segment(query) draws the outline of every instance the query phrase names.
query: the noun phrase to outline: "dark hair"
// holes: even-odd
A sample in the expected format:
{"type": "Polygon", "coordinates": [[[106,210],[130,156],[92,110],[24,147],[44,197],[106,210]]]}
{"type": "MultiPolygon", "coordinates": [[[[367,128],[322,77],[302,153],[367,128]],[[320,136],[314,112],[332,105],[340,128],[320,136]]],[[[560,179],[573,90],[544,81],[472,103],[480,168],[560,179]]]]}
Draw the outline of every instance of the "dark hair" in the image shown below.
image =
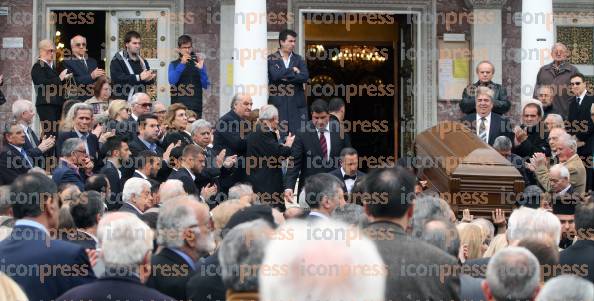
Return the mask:
{"type": "Polygon", "coordinates": [[[51,198],[57,198],[57,188],[55,182],[45,175],[38,173],[29,173],[18,176],[11,185],[10,189],[11,193],[10,197],[10,201],[13,211],[14,218],[19,219],[27,217],[36,217],[42,214],[46,202],[51,198]]]}
{"type": "Polygon", "coordinates": [[[147,113],[139,116],[137,122],[139,126],[140,127],[144,128],[146,121],[146,120],[151,119],[158,121],[158,119],[156,115],[151,113],[147,113]]]}
{"type": "Polygon", "coordinates": [[[297,37],[297,33],[294,31],[289,29],[285,29],[279,32],[279,43],[280,45],[280,41],[284,41],[286,40],[288,36],[292,36],[296,38],[297,37]]]}
{"type": "MultiPolygon", "coordinates": [[[[591,233],[594,229],[594,202],[591,196],[585,202],[581,202],[576,205],[575,212],[575,218],[574,216],[575,226],[576,230],[582,230],[577,232],[580,233],[585,232],[584,235],[591,236],[591,233]]],[[[580,237],[581,239],[585,239],[587,237],[580,237]]]]}
{"type": "Polygon", "coordinates": [[[357,150],[351,147],[346,147],[342,149],[340,153],[340,158],[343,158],[348,155],[358,155],[357,150]]]}
{"type": "Polygon", "coordinates": [[[78,200],[71,202],[70,207],[70,214],[77,228],[88,228],[96,225],[97,221],[96,216],[104,212],[104,201],[101,194],[96,191],[92,190],[90,191],[86,191],[80,194],[78,200]]]}
{"type": "Polygon", "coordinates": [[[108,138],[101,148],[101,153],[105,155],[107,157],[112,156],[113,152],[113,151],[118,150],[122,147],[122,142],[126,142],[125,138],[120,136],[114,136],[109,138],[108,138]]]}
{"type": "MultiPolygon", "coordinates": [[[[534,103],[529,103],[525,105],[523,109],[524,111],[528,106],[537,108],[537,115],[540,117],[542,117],[543,114],[541,108],[538,104],[534,103]]],[[[524,113],[523,111],[522,113],[524,113]]]]}
{"type": "Polygon", "coordinates": [[[128,43],[130,42],[132,38],[140,39],[141,38],[140,34],[136,31],[130,31],[126,33],[124,37],[124,43],[128,43]]]}
{"type": "Polygon", "coordinates": [[[106,189],[108,185],[108,181],[107,177],[103,174],[97,174],[90,177],[86,180],[85,187],[85,191],[93,191],[107,193],[106,189]]]}
{"type": "Polygon", "coordinates": [[[178,39],[177,42],[178,47],[181,47],[183,44],[192,43],[192,40],[190,36],[183,34],[185,35],[181,35],[178,39]]]}
{"type": "Polygon", "coordinates": [[[326,101],[322,99],[317,99],[312,103],[311,107],[311,111],[317,113],[328,113],[328,105],[326,101]]]}
{"type": "Polygon", "coordinates": [[[378,169],[373,171],[365,177],[365,192],[371,201],[367,203],[368,213],[374,217],[381,217],[400,218],[406,213],[414,196],[415,177],[409,171],[404,168],[398,166],[394,168],[378,169]]]}
{"type": "Polygon", "coordinates": [[[177,159],[181,158],[183,153],[184,147],[182,146],[177,146],[179,147],[175,147],[172,149],[170,154],[172,158],[177,159]]]}
{"type": "Polygon", "coordinates": [[[94,95],[95,97],[99,97],[100,94],[103,86],[106,82],[107,83],[111,85],[110,79],[104,76],[102,76],[98,78],[94,84],[93,89],[94,95]]]}
{"type": "Polygon", "coordinates": [[[586,79],[585,81],[585,76],[581,73],[577,72],[579,73],[576,73],[570,77],[570,80],[576,77],[577,77],[581,78],[582,82],[584,82],[585,84],[586,79]]]}
{"type": "Polygon", "coordinates": [[[335,97],[329,100],[328,108],[329,112],[336,112],[338,111],[345,106],[345,102],[340,98],[339,97],[335,97]]]}
{"type": "Polygon", "coordinates": [[[142,151],[141,151],[135,159],[136,168],[141,169],[149,163],[151,163],[151,165],[154,160],[160,160],[158,155],[154,152],[148,150],[142,151]]]}
{"type": "Polygon", "coordinates": [[[311,176],[306,179],[304,189],[306,194],[304,199],[311,209],[319,208],[321,200],[324,196],[329,197],[333,197],[337,186],[344,190],[343,185],[345,184],[335,176],[329,174],[323,173],[319,173],[311,176]]]}

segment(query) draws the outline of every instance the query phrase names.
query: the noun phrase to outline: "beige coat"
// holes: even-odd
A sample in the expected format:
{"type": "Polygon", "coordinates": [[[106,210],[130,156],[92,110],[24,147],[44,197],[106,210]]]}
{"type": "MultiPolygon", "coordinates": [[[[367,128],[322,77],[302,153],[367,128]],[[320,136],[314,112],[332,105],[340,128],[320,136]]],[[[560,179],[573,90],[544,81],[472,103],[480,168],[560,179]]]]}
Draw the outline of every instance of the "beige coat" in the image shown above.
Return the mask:
{"type": "MultiPolygon", "coordinates": [[[[570,159],[563,163],[568,170],[570,174],[570,183],[574,188],[576,193],[580,193],[581,194],[585,193],[586,187],[586,170],[584,166],[582,161],[576,153],[570,159]]],[[[535,172],[538,181],[541,186],[548,192],[553,192],[549,177],[549,172],[546,166],[542,166],[537,168],[535,172]]]]}

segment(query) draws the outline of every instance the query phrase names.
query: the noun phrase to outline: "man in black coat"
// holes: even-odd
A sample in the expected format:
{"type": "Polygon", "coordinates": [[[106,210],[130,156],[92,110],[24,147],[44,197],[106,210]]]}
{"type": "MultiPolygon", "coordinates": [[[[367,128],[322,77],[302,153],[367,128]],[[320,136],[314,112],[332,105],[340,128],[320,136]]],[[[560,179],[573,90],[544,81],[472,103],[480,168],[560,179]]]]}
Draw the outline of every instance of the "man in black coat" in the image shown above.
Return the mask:
{"type": "Polygon", "coordinates": [[[440,249],[419,240],[411,238],[405,231],[413,214],[414,187],[416,182],[415,177],[404,168],[399,166],[395,168],[375,170],[366,176],[365,185],[365,192],[378,194],[382,196],[380,201],[365,203],[366,213],[374,220],[364,230],[376,244],[379,252],[387,268],[386,295],[386,300],[460,300],[460,280],[457,273],[449,273],[448,271],[457,270],[458,260],[440,249]],[[434,273],[417,274],[420,266],[427,267],[437,266],[440,272],[434,273]]]}
{"type": "Polygon", "coordinates": [[[48,159],[53,153],[54,147],[56,140],[54,136],[44,136],[41,141],[31,127],[36,113],[35,112],[33,103],[28,100],[21,99],[16,101],[12,104],[12,114],[18,124],[23,128],[25,135],[25,143],[24,147],[30,157],[32,157],[34,161],[33,165],[45,169],[48,159]]]}
{"type": "Polygon", "coordinates": [[[215,249],[215,243],[209,225],[210,218],[208,205],[197,202],[193,198],[187,197],[180,200],[169,200],[160,210],[157,225],[157,230],[167,234],[158,238],[159,245],[163,248],[158,254],[153,255],[151,262],[153,271],[147,282],[147,286],[154,288],[165,294],[173,297],[178,300],[187,300],[186,293],[186,285],[191,277],[197,272],[196,265],[201,254],[207,254],[215,249]]]}
{"type": "Polygon", "coordinates": [[[280,134],[278,127],[279,122],[278,111],[273,105],[265,105],[260,108],[259,123],[256,127],[254,132],[250,133],[247,138],[246,169],[248,180],[252,185],[254,192],[258,194],[262,202],[278,208],[284,209],[284,202],[283,193],[284,189],[282,169],[282,162],[290,156],[291,152],[291,148],[295,136],[291,134],[287,136],[284,144],[279,143],[280,134]]]}
{"type": "Polygon", "coordinates": [[[197,175],[201,174],[205,166],[205,156],[201,149],[196,145],[189,145],[184,148],[181,160],[181,166],[178,170],[171,173],[168,179],[175,179],[180,180],[183,184],[184,189],[186,193],[199,197],[204,200],[208,199],[213,193],[216,193],[216,185],[208,184],[204,187],[197,187],[195,183],[197,175]]]}
{"type": "Polygon", "coordinates": [[[577,241],[560,253],[560,264],[565,267],[572,267],[569,273],[575,274],[584,278],[592,282],[594,282],[594,258],[594,235],[591,230],[594,229],[594,203],[591,198],[588,198],[586,202],[578,203],[575,208],[575,226],[577,234],[577,241]]]}
{"type": "MultiPolygon", "coordinates": [[[[570,78],[571,91],[573,96],[570,100],[566,131],[577,138],[578,146],[577,153],[585,163],[585,158],[592,157],[594,132],[594,123],[591,117],[591,111],[594,105],[594,97],[587,90],[587,86],[584,75],[577,73],[570,78]]],[[[587,172],[587,175],[590,179],[590,172],[587,172]]]]}
{"type": "Polygon", "coordinates": [[[320,173],[326,173],[331,171],[339,166],[339,155],[343,148],[350,147],[350,142],[341,136],[338,127],[332,127],[329,120],[328,105],[324,100],[318,99],[312,103],[311,107],[312,121],[308,122],[304,132],[298,133],[292,146],[291,155],[294,161],[289,163],[285,179],[285,200],[292,198],[294,187],[299,177],[299,186],[298,191],[300,191],[309,176],[320,173]]]}
{"type": "Polygon", "coordinates": [[[275,106],[279,111],[279,119],[283,126],[281,130],[285,136],[287,132],[295,133],[303,127],[307,119],[307,105],[304,92],[304,84],[307,83],[309,76],[307,65],[302,57],[294,52],[297,33],[286,28],[279,33],[279,50],[268,56],[268,77],[270,88],[270,93],[268,103],[275,106]]]}
{"type": "MultiPolygon", "coordinates": [[[[159,137],[160,126],[156,115],[152,114],[143,114],[138,119],[138,125],[139,135],[135,136],[133,140],[129,141],[129,147],[135,162],[138,162],[138,157],[142,151],[150,151],[162,158],[161,164],[155,179],[160,182],[164,182],[168,177],[171,172],[171,168],[169,165],[169,158],[171,150],[176,146],[172,144],[166,147],[165,151],[159,144],[159,137]]],[[[134,168],[138,168],[138,166],[129,166],[124,169],[124,174],[125,178],[133,177],[134,172],[134,168]]]]}
{"type": "Polygon", "coordinates": [[[237,155],[238,166],[231,168],[231,174],[221,177],[219,191],[226,194],[230,188],[237,183],[245,180],[245,155],[247,146],[246,139],[247,135],[251,129],[252,124],[247,120],[251,113],[252,101],[251,96],[244,94],[237,94],[232,98],[231,108],[233,109],[218,119],[215,129],[213,143],[213,151],[218,154],[224,149],[226,150],[226,156],[230,156],[237,155]]]}
{"type": "Polygon", "coordinates": [[[6,123],[3,135],[5,143],[4,149],[0,154],[0,185],[9,185],[20,175],[27,173],[33,166],[33,158],[28,155],[24,148],[25,144],[25,135],[21,126],[15,123],[6,123]]]}
{"type": "Polygon", "coordinates": [[[340,153],[340,167],[328,173],[334,176],[341,180],[344,184],[346,189],[346,193],[350,194],[355,182],[360,181],[364,175],[366,174],[358,170],[359,166],[358,155],[357,151],[353,148],[349,147],[345,147],[340,153]]]}
{"type": "Polygon", "coordinates": [[[477,136],[487,144],[492,145],[497,137],[501,136],[505,136],[513,141],[514,137],[510,120],[496,113],[492,112],[493,106],[493,92],[491,89],[484,87],[479,87],[476,91],[476,113],[469,114],[462,118],[462,122],[477,134],[477,136]]]}
{"type": "Polygon", "coordinates": [[[106,158],[104,167],[100,171],[100,173],[105,175],[110,183],[111,191],[111,195],[107,201],[108,210],[117,210],[122,204],[121,195],[123,188],[123,180],[121,168],[123,162],[129,164],[130,150],[127,142],[118,136],[108,138],[101,151],[104,153],[106,158]]]}
{"type": "Polygon", "coordinates": [[[121,99],[130,100],[133,94],[140,92],[146,93],[148,85],[153,84],[157,74],[151,70],[148,62],[140,56],[141,44],[141,38],[139,33],[135,31],[131,31],[126,33],[124,37],[125,49],[115,54],[110,64],[110,73],[112,81],[112,96],[117,99],[121,99]]]}
{"type": "Polygon", "coordinates": [[[36,97],[36,106],[43,133],[56,136],[56,130],[58,127],[58,122],[61,118],[62,108],[64,101],[64,84],[66,80],[72,76],[72,74],[67,74],[67,68],[58,74],[54,60],[55,52],[55,48],[50,40],[43,40],[38,43],[39,49],[39,59],[33,66],[31,72],[31,77],[34,85],[36,97]]]}
{"type": "Polygon", "coordinates": [[[511,103],[508,98],[506,90],[502,85],[492,82],[495,69],[492,63],[488,61],[480,61],[476,68],[476,72],[479,78],[477,82],[470,85],[463,90],[462,100],[459,105],[462,112],[468,114],[476,113],[476,105],[475,98],[477,96],[477,89],[480,87],[487,87],[493,91],[492,101],[493,103],[493,112],[502,115],[508,112],[511,106],[511,103]]]}
{"type": "Polygon", "coordinates": [[[523,122],[521,126],[514,128],[514,133],[515,139],[513,140],[514,144],[513,153],[525,159],[525,160],[530,158],[537,152],[543,153],[548,157],[551,155],[548,143],[548,135],[545,131],[544,123],[542,125],[542,108],[536,103],[528,103],[523,107],[522,120],[523,122]]]}
{"type": "Polygon", "coordinates": [[[70,57],[65,58],[62,62],[64,68],[69,70],[73,75],[74,80],[78,90],[77,99],[83,101],[93,97],[93,86],[97,78],[101,76],[105,76],[105,70],[97,68],[97,61],[93,58],[87,56],[87,43],[86,38],[80,35],[75,35],[70,41],[72,53],[70,57]]]}

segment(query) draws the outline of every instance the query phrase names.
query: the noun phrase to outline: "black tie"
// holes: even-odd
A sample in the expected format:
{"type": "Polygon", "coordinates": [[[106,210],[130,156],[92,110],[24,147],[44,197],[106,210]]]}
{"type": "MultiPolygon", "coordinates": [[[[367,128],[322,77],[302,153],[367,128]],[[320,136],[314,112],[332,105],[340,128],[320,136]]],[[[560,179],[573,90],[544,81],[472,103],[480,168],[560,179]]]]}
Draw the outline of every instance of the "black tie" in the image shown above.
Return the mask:
{"type": "Polygon", "coordinates": [[[39,144],[39,140],[34,131],[29,127],[27,129],[28,133],[31,138],[33,143],[34,143],[33,147],[37,147],[39,144]]]}
{"type": "Polygon", "coordinates": [[[578,103],[578,106],[582,105],[581,104],[581,99],[582,98],[578,97],[576,99],[578,103]]]}
{"type": "Polygon", "coordinates": [[[354,180],[356,180],[356,174],[355,176],[351,176],[346,174],[343,176],[343,178],[345,181],[349,179],[354,180]]]}

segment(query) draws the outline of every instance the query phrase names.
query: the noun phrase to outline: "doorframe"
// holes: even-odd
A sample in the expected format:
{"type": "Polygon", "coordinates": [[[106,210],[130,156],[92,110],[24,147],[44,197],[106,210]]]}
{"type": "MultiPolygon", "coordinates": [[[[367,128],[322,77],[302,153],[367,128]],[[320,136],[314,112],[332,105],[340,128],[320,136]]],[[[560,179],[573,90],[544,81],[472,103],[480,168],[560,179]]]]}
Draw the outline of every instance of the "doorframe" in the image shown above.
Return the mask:
{"type": "MultiPolygon", "coordinates": [[[[417,21],[416,26],[416,43],[414,66],[416,72],[413,85],[413,90],[415,94],[415,133],[419,133],[424,130],[437,124],[437,66],[434,57],[436,50],[436,24],[425,20],[431,20],[431,16],[435,16],[436,8],[436,0],[430,0],[407,1],[399,0],[385,0],[373,2],[368,0],[288,0],[288,13],[295,17],[296,23],[288,24],[288,27],[296,31],[298,35],[297,47],[300,53],[304,53],[304,13],[378,13],[408,15],[415,16],[417,21]],[[352,9],[342,9],[346,6],[352,9]]],[[[395,130],[400,132],[400,128],[395,130]]]]}

